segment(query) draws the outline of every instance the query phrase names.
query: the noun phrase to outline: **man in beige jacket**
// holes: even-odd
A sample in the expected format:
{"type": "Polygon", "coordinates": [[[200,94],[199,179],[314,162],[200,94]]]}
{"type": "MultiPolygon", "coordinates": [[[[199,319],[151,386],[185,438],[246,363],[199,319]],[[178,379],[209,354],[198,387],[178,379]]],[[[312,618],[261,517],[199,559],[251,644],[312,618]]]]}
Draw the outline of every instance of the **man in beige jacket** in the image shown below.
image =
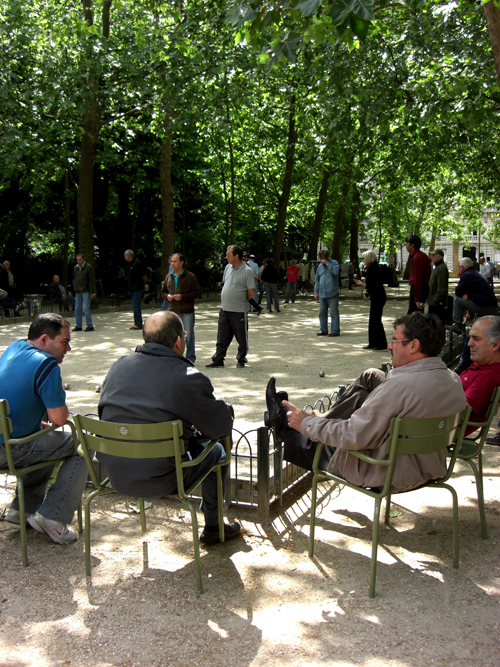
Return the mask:
{"type": "MultiPolygon", "coordinates": [[[[466,408],[466,398],[461,382],[438,356],[444,343],[444,327],[436,316],[415,312],[395,320],[393,338],[388,347],[393,359],[393,368],[386,377],[379,371],[372,369],[362,374],[347,390],[328,413],[310,415],[288,402],[286,392],[276,392],[271,378],[266,394],[268,409],[265,418],[266,425],[273,427],[284,442],[284,459],[311,469],[317,441],[325,444],[319,465],[357,485],[369,488],[383,485],[385,469],[369,464],[350,455],[346,450],[354,449],[365,453],[373,458],[384,459],[386,455],[385,446],[392,417],[431,418],[448,416],[466,408]]],[[[394,469],[392,492],[404,491],[417,487],[430,479],[442,477],[446,471],[446,449],[426,454],[399,457],[394,469]]]]}

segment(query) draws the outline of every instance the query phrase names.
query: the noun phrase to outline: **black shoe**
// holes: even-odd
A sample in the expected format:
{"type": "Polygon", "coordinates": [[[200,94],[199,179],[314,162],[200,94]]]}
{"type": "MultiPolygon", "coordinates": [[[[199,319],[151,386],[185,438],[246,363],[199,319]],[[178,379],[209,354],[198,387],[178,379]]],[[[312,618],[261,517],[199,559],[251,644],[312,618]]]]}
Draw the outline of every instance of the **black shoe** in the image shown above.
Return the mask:
{"type": "Polygon", "coordinates": [[[90,327],[86,327],[84,331],[87,332],[89,332],[94,331],[94,327],[92,326],[90,327]]]}
{"type": "Polygon", "coordinates": [[[261,306],[259,306],[258,310],[255,312],[257,312],[257,316],[261,316],[260,315],[263,310],[263,307],[261,306]]]}
{"type": "MultiPolygon", "coordinates": [[[[199,538],[200,542],[206,545],[213,545],[220,542],[219,533],[219,526],[205,526],[205,527],[199,538]]],[[[224,524],[224,542],[232,539],[243,533],[243,532],[239,523],[235,522],[230,524],[224,524]]]]}
{"type": "Polygon", "coordinates": [[[224,367],[224,362],[215,362],[215,361],[213,362],[204,366],[208,368],[220,367],[224,367]]]}
{"type": "Polygon", "coordinates": [[[288,394],[284,391],[276,392],[275,383],[275,377],[271,377],[266,388],[266,400],[267,410],[264,416],[264,422],[267,427],[271,428],[280,426],[280,416],[279,412],[282,405],[282,400],[288,400],[288,394]]]}
{"type": "Polygon", "coordinates": [[[82,328],[80,327],[74,327],[72,330],[73,332],[78,331],[82,331],[82,328]]]}
{"type": "Polygon", "coordinates": [[[372,348],[371,346],[367,345],[368,346],[363,346],[362,350],[363,349],[369,350],[374,349],[378,349],[376,348],[372,348]]]}
{"type": "Polygon", "coordinates": [[[243,361],[238,361],[236,365],[237,368],[244,368],[245,366],[245,362],[243,361]]]}

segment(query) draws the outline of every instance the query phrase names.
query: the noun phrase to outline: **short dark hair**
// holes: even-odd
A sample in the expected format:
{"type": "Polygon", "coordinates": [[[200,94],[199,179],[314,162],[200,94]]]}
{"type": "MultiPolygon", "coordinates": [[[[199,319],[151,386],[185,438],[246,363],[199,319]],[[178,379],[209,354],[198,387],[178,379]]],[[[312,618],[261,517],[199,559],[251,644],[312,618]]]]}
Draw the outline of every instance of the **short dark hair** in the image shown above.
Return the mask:
{"type": "Polygon", "coordinates": [[[170,259],[175,255],[177,255],[179,259],[179,261],[183,262],[184,265],[185,261],[185,257],[182,253],[178,252],[174,252],[170,257],[169,259],[170,259]]]}
{"type": "Polygon", "coordinates": [[[241,247],[237,245],[229,245],[227,248],[232,250],[233,255],[237,256],[241,259],[243,259],[243,251],[241,247]]]}
{"type": "Polygon", "coordinates": [[[320,251],[319,256],[320,260],[322,258],[330,258],[330,255],[328,250],[324,249],[320,251]]]}
{"type": "Polygon", "coordinates": [[[405,240],[405,243],[413,244],[416,249],[420,249],[422,244],[421,241],[420,237],[416,235],[408,235],[405,240]]]}
{"type": "Polygon", "coordinates": [[[39,339],[42,335],[47,334],[51,340],[60,334],[62,328],[70,328],[70,323],[57,313],[44,313],[35,317],[31,323],[28,333],[28,340],[35,341],[39,339]]]}
{"type": "Polygon", "coordinates": [[[405,338],[412,340],[417,339],[420,343],[420,349],[422,353],[432,357],[438,357],[444,345],[445,335],[444,326],[439,318],[435,314],[424,315],[423,313],[415,311],[409,315],[401,316],[394,321],[394,329],[401,325],[403,326],[405,338]]]}
{"type": "Polygon", "coordinates": [[[84,258],[84,255],[81,253],[77,253],[76,256],[76,258],[80,257],[84,258]]]}
{"type": "Polygon", "coordinates": [[[184,337],[184,329],[182,321],[178,315],[171,311],[163,311],[160,326],[153,327],[152,325],[148,326],[149,321],[155,322],[150,318],[146,319],[143,330],[143,338],[146,343],[157,343],[169,348],[173,349],[176,340],[178,336],[184,337]]]}

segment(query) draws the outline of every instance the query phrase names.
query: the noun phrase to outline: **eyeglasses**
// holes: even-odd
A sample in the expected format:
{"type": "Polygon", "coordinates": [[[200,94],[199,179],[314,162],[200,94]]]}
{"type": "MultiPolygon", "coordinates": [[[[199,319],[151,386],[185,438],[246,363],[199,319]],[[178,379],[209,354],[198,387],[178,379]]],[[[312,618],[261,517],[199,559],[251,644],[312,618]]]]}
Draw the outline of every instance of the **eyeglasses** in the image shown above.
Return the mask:
{"type": "Polygon", "coordinates": [[[398,343],[402,343],[409,342],[412,340],[410,339],[396,339],[392,338],[390,342],[390,344],[394,345],[394,344],[398,343]]]}

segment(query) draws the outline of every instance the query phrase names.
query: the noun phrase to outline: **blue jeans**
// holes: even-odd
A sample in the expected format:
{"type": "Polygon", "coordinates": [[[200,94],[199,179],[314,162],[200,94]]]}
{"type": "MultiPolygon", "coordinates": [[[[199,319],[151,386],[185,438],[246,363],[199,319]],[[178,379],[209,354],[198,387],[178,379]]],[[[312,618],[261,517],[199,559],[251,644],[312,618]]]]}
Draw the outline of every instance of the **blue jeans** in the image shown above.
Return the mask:
{"type": "Polygon", "coordinates": [[[297,286],[297,282],[287,282],[287,287],[285,299],[285,303],[289,303],[290,297],[291,294],[291,299],[292,303],[295,303],[297,286]]]}
{"type": "MultiPolygon", "coordinates": [[[[25,495],[25,510],[27,514],[32,514],[37,511],[45,518],[67,524],[71,523],[74,513],[80,501],[86,482],[88,474],[87,465],[84,458],[77,455],[73,456],[74,445],[71,433],[60,431],[53,431],[30,442],[20,445],[15,445],[12,449],[13,460],[15,465],[26,466],[63,457],[69,457],[64,461],[59,469],[56,480],[47,491],[54,466],[50,465],[23,476],[25,495]]],[[[0,467],[7,467],[7,461],[4,445],[0,445],[0,467]]],[[[16,493],[11,505],[12,509],[19,510],[19,501],[16,487],[16,493]]]]}
{"type": "Polygon", "coordinates": [[[328,333],[328,310],[330,310],[331,316],[331,332],[340,333],[339,302],[339,295],[325,298],[319,297],[319,319],[321,331],[328,333]]]}
{"type": "Polygon", "coordinates": [[[87,327],[93,327],[92,320],[90,310],[90,293],[88,292],[75,293],[75,321],[77,327],[82,328],[82,310],[85,315],[86,323],[87,327]]]}
{"type": "Polygon", "coordinates": [[[272,310],[272,302],[274,298],[274,303],[276,311],[279,311],[279,307],[278,288],[277,283],[263,283],[266,291],[267,305],[268,312],[272,310]]]}
{"type": "Polygon", "coordinates": [[[135,290],[129,292],[131,297],[134,316],[134,325],[142,328],[142,323],[141,302],[143,291],[141,290],[135,290]]]}

